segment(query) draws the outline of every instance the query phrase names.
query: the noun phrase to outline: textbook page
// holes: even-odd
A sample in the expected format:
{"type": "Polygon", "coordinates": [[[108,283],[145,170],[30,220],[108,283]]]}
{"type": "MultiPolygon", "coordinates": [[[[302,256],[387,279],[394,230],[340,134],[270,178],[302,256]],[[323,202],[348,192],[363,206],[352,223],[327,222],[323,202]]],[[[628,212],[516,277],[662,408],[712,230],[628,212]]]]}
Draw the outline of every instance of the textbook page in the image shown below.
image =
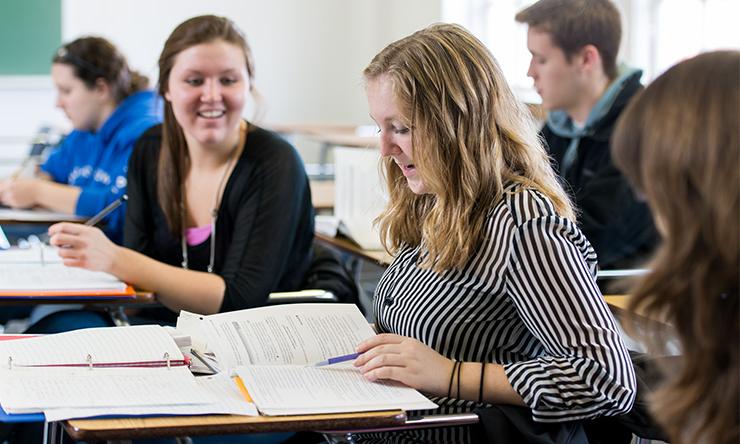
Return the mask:
{"type": "Polygon", "coordinates": [[[243,381],[260,412],[267,415],[311,414],[387,410],[401,409],[405,410],[432,409],[438,407],[416,390],[396,383],[386,382],[370,382],[363,377],[359,370],[348,366],[337,366],[320,368],[304,366],[285,366],[254,365],[237,367],[236,371],[243,381]]]}
{"type": "Polygon", "coordinates": [[[225,414],[249,416],[258,416],[256,406],[252,403],[246,402],[233,380],[224,373],[220,374],[195,378],[196,384],[212,395],[218,401],[211,403],[201,404],[144,406],[89,408],[67,408],[45,409],[44,414],[47,421],[56,421],[77,418],[86,418],[105,415],[131,415],[135,416],[152,415],[192,415],[225,414]]]}
{"type": "Polygon", "coordinates": [[[303,365],[354,352],[358,343],[375,335],[367,321],[357,307],[352,304],[322,303],[306,303],[269,306],[212,315],[203,317],[203,330],[206,334],[208,347],[213,351],[223,369],[250,364],[303,365]]]}
{"type": "Polygon", "coordinates": [[[107,273],[87,270],[75,267],[67,267],[60,263],[14,263],[12,264],[3,264],[0,268],[0,292],[15,291],[63,291],[86,290],[125,290],[127,285],[112,275],[107,273]]]}
{"type": "Polygon", "coordinates": [[[4,410],[9,413],[30,413],[52,408],[124,406],[140,406],[211,403],[216,401],[215,397],[198,385],[187,367],[123,368],[96,368],[92,369],[67,367],[46,367],[44,368],[17,368],[0,370],[0,398],[4,410]]]}
{"type": "Polygon", "coordinates": [[[88,354],[93,364],[111,363],[164,361],[165,352],[172,361],[183,361],[183,356],[172,337],[163,327],[156,325],[144,325],[140,326],[91,328],[29,338],[17,341],[0,341],[0,368],[7,368],[10,360],[11,367],[33,365],[68,364],[88,364],[88,354]]]}

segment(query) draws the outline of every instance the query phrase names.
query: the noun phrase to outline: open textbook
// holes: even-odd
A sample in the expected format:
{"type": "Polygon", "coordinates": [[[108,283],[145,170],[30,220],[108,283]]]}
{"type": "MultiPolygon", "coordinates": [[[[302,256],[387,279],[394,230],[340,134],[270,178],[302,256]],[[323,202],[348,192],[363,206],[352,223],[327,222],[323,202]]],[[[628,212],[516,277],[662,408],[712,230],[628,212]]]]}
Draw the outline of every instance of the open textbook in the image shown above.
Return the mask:
{"type": "Polygon", "coordinates": [[[308,303],[264,307],[206,316],[181,311],[178,321],[178,333],[190,335],[194,347],[205,353],[213,353],[222,370],[234,370],[242,379],[250,396],[262,414],[273,415],[306,414],[401,409],[408,410],[436,408],[434,404],[417,391],[399,384],[367,381],[350,363],[318,368],[309,365],[332,357],[353,353],[357,344],[375,334],[357,307],[351,304],[328,304],[308,303]]]}
{"type": "Polygon", "coordinates": [[[0,297],[25,297],[80,296],[134,296],[134,291],[127,285],[111,274],[79,268],[64,266],[57,252],[57,248],[46,245],[40,245],[25,249],[13,248],[6,250],[0,251],[0,297]]]}

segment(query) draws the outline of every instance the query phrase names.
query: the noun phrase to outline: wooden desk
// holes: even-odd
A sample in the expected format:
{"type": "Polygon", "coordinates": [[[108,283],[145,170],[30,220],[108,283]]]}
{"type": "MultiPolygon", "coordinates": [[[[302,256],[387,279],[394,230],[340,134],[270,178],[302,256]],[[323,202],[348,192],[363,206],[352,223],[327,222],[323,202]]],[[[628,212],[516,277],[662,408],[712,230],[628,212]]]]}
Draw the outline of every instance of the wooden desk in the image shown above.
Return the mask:
{"type": "Polygon", "coordinates": [[[335,182],[332,180],[310,180],[310,186],[313,206],[317,210],[333,210],[335,199],[335,182]]]}
{"type": "Polygon", "coordinates": [[[326,245],[337,248],[341,251],[367,261],[373,262],[383,267],[387,267],[392,261],[394,257],[383,250],[365,250],[349,239],[340,237],[330,237],[320,233],[315,233],[315,239],[320,242],[326,245]]]}
{"type": "Polygon", "coordinates": [[[354,134],[334,133],[321,133],[319,134],[310,134],[306,135],[307,138],[322,144],[326,147],[334,147],[339,146],[365,148],[373,148],[378,146],[379,142],[379,137],[375,136],[358,136],[354,134]]]}
{"type": "Polygon", "coordinates": [[[333,123],[308,122],[306,123],[280,123],[266,124],[265,127],[273,131],[283,134],[302,134],[300,135],[333,133],[336,134],[355,134],[356,126],[352,125],[333,123]]]}
{"type": "Polygon", "coordinates": [[[401,410],[391,411],[352,413],[341,414],[253,417],[226,415],[108,419],[70,420],[64,423],[65,430],[73,439],[89,441],[206,435],[301,431],[331,430],[340,431],[384,428],[404,425],[407,415],[401,410]]]}
{"type": "Polygon", "coordinates": [[[136,291],[135,297],[123,296],[119,297],[113,296],[54,296],[26,296],[22,297],[4,296],[0,296],[0,307],[3,306],[38,304],[53,305],[69,305],[102,306],[115,306],[142,307],[157,304],[154,292],[143,291],[136,291]]]}

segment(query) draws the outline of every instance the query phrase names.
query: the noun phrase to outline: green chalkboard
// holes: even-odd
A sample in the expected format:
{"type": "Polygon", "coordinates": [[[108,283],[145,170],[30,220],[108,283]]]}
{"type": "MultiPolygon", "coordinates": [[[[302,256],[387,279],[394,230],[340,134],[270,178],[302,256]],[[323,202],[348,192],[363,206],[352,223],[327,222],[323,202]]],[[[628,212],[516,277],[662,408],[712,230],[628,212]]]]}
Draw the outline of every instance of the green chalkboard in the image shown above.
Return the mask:
{"type": "Polygon", "coordinates": [[[0,75],[41,75],[49,73],[51,60],[54,52],[61,44],[61,0],[0,0],[0,75]]]}

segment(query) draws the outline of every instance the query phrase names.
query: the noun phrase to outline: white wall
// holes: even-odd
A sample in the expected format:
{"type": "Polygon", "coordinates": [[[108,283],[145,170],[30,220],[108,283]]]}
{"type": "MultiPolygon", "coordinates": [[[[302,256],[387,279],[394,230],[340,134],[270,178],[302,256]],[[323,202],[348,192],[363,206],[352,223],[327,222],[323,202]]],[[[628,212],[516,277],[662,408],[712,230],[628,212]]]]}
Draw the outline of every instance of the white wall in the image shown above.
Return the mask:
{"type": "Polygon", "coordinates": [[[129,58],[131,65],[145,72],[154,80],[156,73],[156,61],[165,39],[174,27],[185,19],[197,15],[211,13],[230,17],[241,27],[253,49],[256,62],[256,84],[266,98],[269,106],[265,118],[267,122],[326,121],[345,123],[361,123],[366,121],[367,112],[360,80],[361,70],[374,54],[389,42],[440,19],[440,0],[178,0],[63,0],[63,41],[85,34],[98,34],[109,38],[117,44],[129,58]]]}
{"type": "MultiPolygon", "coordinates": [[[[101,35],[113,41],[127,57],[132,67],[149,76],[152,82],[156,81],[158,55],[166,38],[176,25],[192,16],[209,13],[230,17],[243,29],[254,52],[256,63],[256,84],[267,101],[263,122],[270,123],[319,122],[361,124],[369,122],[360,73],[376,52],[389,43],[429,24],[441,20],[441,0],[119,0],[62,0],[62,40],[67,41],[83,35],[101,35]]],[[[0,77],[0,177],[4,176],[2,165],[27,149],[27,142],[41,124],[69,125],[63,115],[54,108],[54,92],[49,77],[27,78],[0,77]]]]}

